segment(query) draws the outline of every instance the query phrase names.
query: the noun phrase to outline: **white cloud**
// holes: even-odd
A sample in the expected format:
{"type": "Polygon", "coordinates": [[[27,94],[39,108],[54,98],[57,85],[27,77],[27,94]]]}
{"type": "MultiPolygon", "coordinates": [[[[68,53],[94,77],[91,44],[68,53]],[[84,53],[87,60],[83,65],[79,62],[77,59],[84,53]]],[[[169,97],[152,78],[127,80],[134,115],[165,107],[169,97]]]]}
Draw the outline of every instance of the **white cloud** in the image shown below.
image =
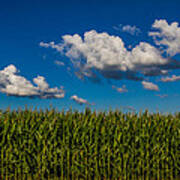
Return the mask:
{"type": "Polygon", "coordinates": [[[57,60],[55,60],[54,63],[59,66],[65,66],[64,62],[57,60]]]}
{"type": "Polygon", "coordinates": [[[74,95],[69,98],[75,101],[75,102],[81,105],[85,104],[90,105],[94,105],[90,103],[86,100],[77,96],[78,95],[74,95]]]}
{"type": "Polygon", "coordinates": [[[53,49],[55,49],[60,52],[61,50],[62,52],[63,48],[62,44],[54,44],[56,43],[52,41],[52,42],[47,43],[43,42],[41,42],[38,44],[42,47],[48,48],[51,47],[53,49]]]}
{"type": "Polygon", "coordinates": [[[28,97],[33,98],[39,98],[43,99],[52,98],[63,98],[64,96],[64,91],[61,89],[56,88],[58,87],[53,88],[49,88],[49,86],[44,77],[40,76],[37,76],[37,77],[33,79],[33,81],[36,86],[35,87],[32,83],[22,76],[18,75],[19,71],[17,69],[14,65],[10,65],[0,71],[0,92],[4,93],[10,96],[28,97]]]}
{"type": "Polygon", "coordinates": [[[46,82],[44,77],[42,76],[37,76],[37,77],[33,79],[33,82],[38,86],[40,90],[44,91],[48,89],[49,87],[48,83],[46,82]]]}
{"type": "Polygon", "coordinates": [[[66,50],[66,56],[73,59],[73,63],[80,63],[80,59],[87,60],[84,62],[83,60],[83,70],[91,69],[95,69],[102,73],[106,78],[121,79],[123,75],[126,78],[133,79],[133,73],[130,74],[129,72],[139,72],[146,75],[151,72],[153,67],[153,73],[161,73],[159,66],[167,64],[168,60],[162,57],[159,50],[147,43],[142,42],[130,51],[125,48],[124,43],[120,37],[116,36],[112,36],[106,33],[98,33],[93,30],[84,34],[84,41],[80,36],[76,34],[72,36],[68,35],[63,36],[64,44],[65,47],[69,47],[66,50]]]}
{"type": "Polygon", "coordinates": [[[163,74],[161,70],[161,66],[165,66],[169,63],[168,59],[162,57],[160,51],[153,46],[145,42],[141,42],[135,47],[131,50],[127,50],[124,45],[124,43],[120,37],[116,36],[109,35],[108,33],[98,33],[94,30],[84,33],[84,39],[80,38],[82,37],[77,34],[73,35],[66,35],[62,37],[64,42],[63,44],[59,44],[55,45],[54,43],[47,43],[43,46],[55,48],[53,46],[59,46],[54,49],[60,52],[65,51],[65,55],[70,58],[74,65],[78,67],[81,73],[86,76],[86,74],[91,75],[88,70],[92,69],[96,70],[101,73],[104,77],[114,79],[120,79],[124,78],[138,80],[143,79],[135,76],[137,73],[141,73],[143,75],[151,75],[152,73],[156,75],[163,74]],[[89,73],[83,73],[87,71],[89,73]]]}
{"type": "Polygon", "coordinates": [[[119,108],[122,108],[129,111],[136,111],[136,109],[134,107],[130,106],[122,106],[119,108]]]}
{"type": "Polygon", "coordinates": [[[141,31],[139,28],[134,25],[135,26],[128,25],[124,25],[124,27],[121,23],[119,26],[114,26],[114,29],[120,31],[126,32],[132,35],[138,35],[141,31]]]}
{"type": "Polygon", "coordinates": [[[151,83],[153,82],[142,81],[142,84],[145,89],[155,91],[159,91],[159,87],[155,84],[151,83]]]}
{"type": "MultiPolygon", "coordinates": [[[[98,79],[100,74],[106,78],[119,80],[121,79],[140,80],[144,80],[146,76],[156,76],[168,74],[169,70],[180,69],[180,61],[174,60],[162,51],[160,47],[156,47],[146,42],[141,42],[133,48],[130,45],[130,48],[126,48],[122,39],[118,36],[114,36],[109,34],[105,32],[101,33],[96,32],[95,29],[84,33],[83,37],[78,34],[70,35],[66,35],[62,36],[62,43],[56,44],[53,42],[47,43],[41,42],[39,45],[48,48],[52,48],[63,54],[69,58],[73,64],[77,71],[74,71],[78,77],[82,79],[86,77],[90,78],[94,80],[98,79]]],[[[153,27],[161,31],[159,32],[155,31],[148,34],[154,38],[157,45],[167,45],[167,53],[171,55],[175,54],[180,51],[180,28],[178,27],[178,23],[175,22],[169,25],[165,20],[156,20],[153,25],[153,27]]],[[[121,27],[125,30],[130,29],[136,29],[136,27],[127,25],[121,27]]]]}
{"type": "Polygon", "coordinates": [[[112,88],[121,93],[129,92],[128,91],[126,87],[126,85],[124,85],[121,87],[117,87],[113,85],[112,88]]]}
{"type": "Polygon", "coordinates": [[[172,77],[167,77],[161,78],[161,81],[164,82],[168,82],[179,81],[180,80],[180,76],[172,75],[172,77]]]}
{"type": "Polygon", "coordinates": [[[161,45],[166,47],[166,51],[168,54],[172,56],[178,53],[180,53],[180,27],[178,27],[178,22],[174,22],[170,24],[165,20],[159,19],[161,20],[155,20],[154,24],[151,26],[155,29],[159,30],[160,31],[150,32],[149,31],[149,35],[153,37],[155,41],[156,44],[161,46],[161,45]]]}

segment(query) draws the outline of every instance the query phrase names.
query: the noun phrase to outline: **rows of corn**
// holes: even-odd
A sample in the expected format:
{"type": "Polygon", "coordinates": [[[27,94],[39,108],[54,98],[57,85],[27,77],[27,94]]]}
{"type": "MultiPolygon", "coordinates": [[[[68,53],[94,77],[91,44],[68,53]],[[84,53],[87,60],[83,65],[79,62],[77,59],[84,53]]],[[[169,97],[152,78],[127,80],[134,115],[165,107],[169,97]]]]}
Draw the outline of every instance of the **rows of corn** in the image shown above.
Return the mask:
{"type": "Polygon", "coordinates": [[[146,111],[142,113],[123,113],[119,111],[99,112],[91,112],[89,108],[82,112],[75,111],[59,112],[53,109],[42,111],[26,109],[24,110],[12,111],[8,110],[0,112],[0,179],[4,180],[9,179],[33,179],[37,180],[44,179],[90,179],[97,179],[142,180],[162,180],[175,179],[180,177],[180,113],[166,115],[158,113],[151,114],[146,111]]]}

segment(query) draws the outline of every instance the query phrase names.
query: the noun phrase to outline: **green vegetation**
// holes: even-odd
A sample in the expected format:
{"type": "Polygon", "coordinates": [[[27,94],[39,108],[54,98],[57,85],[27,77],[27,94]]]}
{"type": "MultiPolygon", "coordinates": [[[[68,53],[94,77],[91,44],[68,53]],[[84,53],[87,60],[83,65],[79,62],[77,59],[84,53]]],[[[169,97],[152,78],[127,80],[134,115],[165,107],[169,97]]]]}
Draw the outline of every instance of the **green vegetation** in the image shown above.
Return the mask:
{"type": "Polygon", "coordinates": [[[91,112],[88,108],[83,113],[75,111],[59,112],[52,110],[40,111],[34,110],[0,111],[0,179],[36,179],[106,179],[134,180],[144,179],[142,180],[154,179],[159,180],[174,179],[180,176],[180,113],[174,114],[169,114],[165,115],[158,113],[151,114],[147,111],[138,114],[134,113],[123,113],[118,111],[100,112],[91,112]]]}

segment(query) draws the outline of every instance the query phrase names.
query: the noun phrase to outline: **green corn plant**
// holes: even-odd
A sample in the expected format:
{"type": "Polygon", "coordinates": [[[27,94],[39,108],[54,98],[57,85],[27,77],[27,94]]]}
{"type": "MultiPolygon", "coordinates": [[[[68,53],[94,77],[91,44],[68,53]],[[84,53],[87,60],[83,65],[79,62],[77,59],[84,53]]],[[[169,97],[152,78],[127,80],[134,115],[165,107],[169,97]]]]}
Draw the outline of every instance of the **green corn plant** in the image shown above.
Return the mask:
{"type": "Polygon", "coordinates": [[[70,110],[66,112],[63,111],[59,112],[54,109],[47,110],[27,109],[23,110],[11,111],[9,109],[5,111],[0,111],[0,175],[1,179],[93,179],[132,179],[136,180],[143,179],[149,180],[158,179],[175,179],[179,178],[180,172],[180,113],[172,114],[149,113],[148,111],[137,113],[123,113],[119,111],[98,112],[87,109],[83,112],[74,111],[70,110]]]}

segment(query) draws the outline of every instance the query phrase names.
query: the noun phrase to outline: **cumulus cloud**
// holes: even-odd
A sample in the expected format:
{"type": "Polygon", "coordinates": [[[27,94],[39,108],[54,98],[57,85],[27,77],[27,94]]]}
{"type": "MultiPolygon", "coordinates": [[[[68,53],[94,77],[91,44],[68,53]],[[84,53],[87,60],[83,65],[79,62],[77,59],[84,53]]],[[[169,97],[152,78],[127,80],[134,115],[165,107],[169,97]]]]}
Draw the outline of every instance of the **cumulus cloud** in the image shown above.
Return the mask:
{"type": "MultiPolygon", "coordinates": [[[[56,50],[70,59],[73,64],[75,68],[75,72],[76,76],[83,80],[85,76],[86,77],[93,80],[95,82],[100,82],[100,77],[104,77],[108,79],[113,79],[117,80],[126,79],[130,80],[141,81],[145,80],[147,76],[165,76],[171,70],[180,69],[180,62],[172,58],[172,56],[180,51],[180,29],[177,22],[175,22],[168,24],[166,20],[156,20],[152,26],[152,27],[156,29],[154,32],[150,32],[149,35],[153,37],[155,41],[156,45],[160,45],[160,47],[154,46],[149,43],[145,42],[141,42],[133,48],[126,48],[126,47],[121,37],[117,36],[111,35],[105,32],[99,33],[97,31],[93,30],[87,32],[86,31],[82,37],[78,34],[70,35],[66,35],[62,36],[62,42],[58,44],[51,42],[47,43],[41,42],[40,46],[47,48],[52,48],[56,50]],[[162,51],[161,46],[164,46],[162,51]],[[165,50],[168,53],[164,53],[165,50]]],[[[127,25],[121,27],[125,30],[130,29],[136,29],[136,27],[127,25]]]]}
{"type": "MultiPolygon", "coordinates": [[[[67,57],[69,57],[74,65],[79,68],[80,75],[96,78],[95,72],[91,73],[93,69],[94,70],[101,73],[104,77],[112,79],[120,79],[143,80],[143,76],[159,75],[163,75],[165,71],[167,72],[169,68],[169,63],[174,64],[177,62],[173,62],[166,58],[162,57],[161,53],[158,49],[146,42],[141,42],[135,47],[131,50],[127,50],[124,45],[124,43],[120,37],[111,35],[107,33],[99,33],[94,30],[84,33],[84,38],[77,34],[73,35],[66,35],[62,37],[64,43],[57,45],[53,44],[53,46],[59,46],[55,49],[60,52],[64,52],[67,57]]],[[[46,47],[53,47],[50,42],[46,47]]]]}
{"type": "Polygon", "coordinates": [[[128,92],[127,87],[126,89],[126,85],[124,85],[121,87],[117,87],[113,85],[112,88],[119,92],[119,93],[123,93],[128,92]]]}
{"type": "Polygon", "coordinates": [[[171,24],[167,24],[169,23],[165,20],[161,19],[159,20],[155,20],[154,24],[151,26],[155,29],[159,31],[149,32],[150,37],[151,36],[152,36],[156,44],[157,45],[161,46],[165,46],[166,49],[164,50],[171,56],[172,56],[176,54],[180,53],[180,28],[178,22],[172,22],[171,24]]]}
{"type": "Polygon", "coordinates": [[[55,60],[54,63],[59,66],[65,66],[64,62],[57,60],[55,60]]]}
{"type": "Polygon", "coordinates": [[[172,75],[172,77],[167,77],[161,78],[161,81],[164,82],[168,82],[179,81],[180,80],[180,76],[172,75]]]}
{"type": "Polygon", "coordinates": [[[64,43],[66,46],[70,46],[66,52],[66,56],[75,59],[83,57],[87,60],[86,65],[89,68],[94,67],[100,70],[118,70],[122,71],[135,70],[143,66],[148,67],[152,65],[158,65],[165,64],[167,61],[163,58],[158,50],[154,47],[147,43],[142,42],[130,51],[129,51],[124,47],[124,43],[121,38],[116,36],[112,36],[106,33],[98,33],[93,30],[84,34],[84,41],[80,36],[76,34],[72,36],[68,35],[63,36],[64,43]]]}
{"type": "Polygon", "coordinates": [[[33,79],[34,85],[32,83],[22,76],[18,75],[19,71],[17,69],[14,65],[10,65],[1,70],[0,73],[0,92],[4,93],[10,96],[26,97],[35,98],[47,99],[50,98],[63,98],[65,93],[63,89],[59,89],[56,87],[51,89],[43,76],[37,76],[37,77],[33,79]]]}
{"type": "Polygon", "coordinates": [[[77,96],[78,95],[74,95],[69,98],[75,101],[75,102],[81,105],[85,104],[90,105],[94,105],[90,103],[86,100],[77,96]]]}
{"type": "Polygon", "coordinates": [[[144,88],[145,89],[155,91],[159,91],[159,87],[155,84],[151,82],[143,81],[142,80],[142,84],[144,88]]]}
{"type": "Polygon", "coordinates": [[[113,28],[116,30],[126,32],[132,35],[138,35],[141,31],[139,28],[134,25],[135,26],[128,25],[124,25],[124,27],[121,23],[119,26],[114,26],[113,28]]]}

